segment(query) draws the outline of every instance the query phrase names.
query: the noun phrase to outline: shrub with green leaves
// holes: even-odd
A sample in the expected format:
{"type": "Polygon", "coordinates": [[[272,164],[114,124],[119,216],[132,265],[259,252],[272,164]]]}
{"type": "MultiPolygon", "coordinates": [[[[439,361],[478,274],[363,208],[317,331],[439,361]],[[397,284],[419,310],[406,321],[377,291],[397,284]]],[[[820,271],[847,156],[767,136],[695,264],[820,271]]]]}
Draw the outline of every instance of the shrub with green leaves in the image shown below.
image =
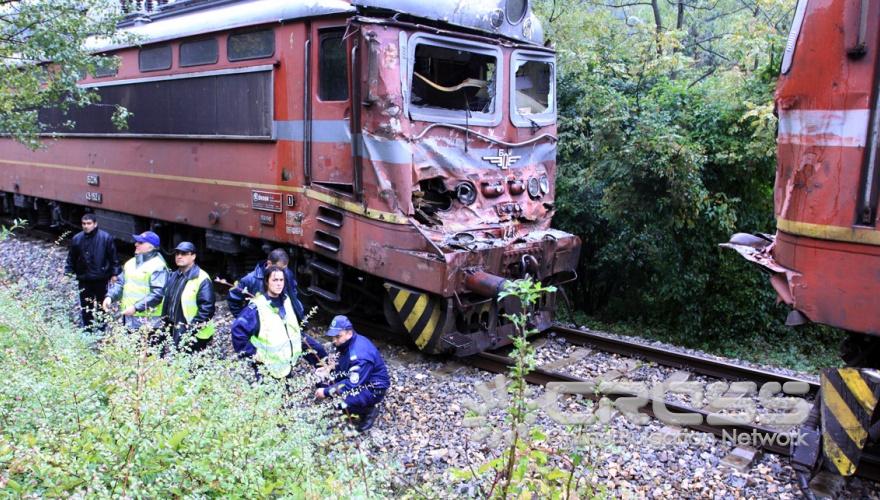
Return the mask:
{"type": "Polygon", "coordinates": [[[160,358],[142,333],[129,333],[116,326],[102,339],[90,337],[75,328],[65,314],[58,314],[46,292],[6,285],[0,289],[0,367],[6,378],[0,386],[0,491],[15,495],[52,496],[144,497],[157,498],[184,496],[260,497],[291,496],[296,497],[361,496],[387,491],[387,479],[381,470],[365,467],[365,456],[351,440],[339,439],[341,426],[331,422],[322,408],[310,404],[308,381],[295,379],[286,385],[269,379],[254,383],[249,366],[243,361],[177,353],[170,357],[160,358]]]}

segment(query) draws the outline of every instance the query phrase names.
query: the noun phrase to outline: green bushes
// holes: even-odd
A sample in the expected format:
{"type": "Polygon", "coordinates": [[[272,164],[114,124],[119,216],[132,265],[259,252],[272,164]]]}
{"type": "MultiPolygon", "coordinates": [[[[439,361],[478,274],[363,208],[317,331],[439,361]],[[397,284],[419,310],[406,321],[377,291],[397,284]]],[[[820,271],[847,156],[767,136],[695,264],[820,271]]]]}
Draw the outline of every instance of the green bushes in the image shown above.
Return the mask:
{"type": "Polygon", "coordinates": [[[116,330],[99,342],[76,330],[58,305],[50,304],[44,291],[7,286],[0,290],[0,367],[6,378],[0,386],[0,489],[15,495],[56,496],[78,494],[112,497],[226,496],[231,497],[292,496],[296,497],[359,496],[385,491],[385,482],[372,471],[368,477],[360,466],[365,457],[356,449],[335,442],[339,435],[326,431],[332,425],[320,409],[300,400],[310,394],[305,380],[294,381],[287,387],[272,380],[259,383],[250,382],[245,362],[179,354],[160,359],[141,336],[116,330]]]}

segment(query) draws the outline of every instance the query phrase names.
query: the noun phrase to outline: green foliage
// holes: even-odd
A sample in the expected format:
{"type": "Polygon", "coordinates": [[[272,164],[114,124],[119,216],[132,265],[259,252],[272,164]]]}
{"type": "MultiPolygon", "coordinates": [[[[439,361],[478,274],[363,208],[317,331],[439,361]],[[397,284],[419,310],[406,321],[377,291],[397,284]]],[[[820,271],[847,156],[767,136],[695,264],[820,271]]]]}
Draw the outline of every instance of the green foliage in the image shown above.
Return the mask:
{"type": "Polygon", "coordinates": [[[36,497],[75,496],[157,498],[189,496],[244,497],[321,497],[330,496],[363,497],[387,491],[381,471],[365,472],[363,454],[355,447],[337,442],[339,434],[323,431],[329,424],[318,407],[301,404],[296,394],[311,394],[306,381],[293,381],[286,386],[273,380],[250,382],[249,367],[239,360],[177,354],[161,359],[142,333],[128,333],[117,328],[101,341],[74,329],[64,313],[64,304],[49,303],[46,292],[5,285],[0,293],[0,367],[6,375],[0,387],[0,487],[5,495],[36,497]]]}
{"type": "Polygon", "coordinates": [[[775,167],[775,118],[772,113],[772,93],[790,14],[789,1],[763,0],[747,10],[738,1],[696,2],[648,2],[658,7],[657,14],[648,6],[609,8],[612,3],[557,0],[536,5],[548,21],[548,36],[557,43],[559,66],[559,135],[556,226],[580,236],[584,244],[577,283],[572,298],[576,307],[605,321],[636,323],[663,331],[682,343],[693,346],[707,339],[753,339],[756,332],[785,335],[785,308],[775,305],[775,295],[766,279],[757,269],[744,265],[737,254],[717,248],[735,232],[774,232],[772,196],[775,167]]]}
{"type": "Polygon", "coordinates": [[[39,108],[58,108],[64,110],[96,102],[97,94],[93,90],[77,87],[76,83],[86,73],[94,74],[96,68],[118,65],[115,59],[88,52],[84,44],[89,37],[118,37],[114,33],[120,14],[119,3],[113,0],[30,0],[20,1],[0,0],[0,82],[0,130],[11,133],[14,138],[33,148],[38,146],[38,135],[45,127],[39,122],[38,112],[39,108]]]}
{"type": "Polygon", "coordinates": [[[0,225],[0,242],[1,242],[13,236],[14,232],[18,229],[25,227],[27,221],[23,219],[14,219],[12,225],[8,227],[4,225],[0,225]]]}
{"type": "MultiPolygon", "coordinates": [[[[535,351],[527,337],[538,332],[529,325],[530,312],[543,294],[556,292],[556,288],[537,283],[528,278],[506,283],[499,300],[515,298],[521,306],[521,312],[505,315],[515,326],[515,333],[512,337],[513,348],[510,355],[514,362],[510,369],[507,380],[500,376],[496,383],[502,395],[476,412],[485,416],[489,407],[501,407],[505,413],[505,431],[495,433],[495,445],[504,444],[501,453],[474,469],[453,471],[453,476],[459,479],[488,478],[491,482],[489,489],[481,491],[486,498],[549,498],[553,499],[595,497],[596,493],[589,482],[583,481],[583,473],[591,468],[584,449],[578,444],[581,440],[575,439],[575,443],[566,443],[567,449],[552,447],[542,427],[536,423],[539,406],[531,397],[526,378],[536,367],[535,351]]],[[[469,414],[466,419],[483,419],[469,414]]]]}

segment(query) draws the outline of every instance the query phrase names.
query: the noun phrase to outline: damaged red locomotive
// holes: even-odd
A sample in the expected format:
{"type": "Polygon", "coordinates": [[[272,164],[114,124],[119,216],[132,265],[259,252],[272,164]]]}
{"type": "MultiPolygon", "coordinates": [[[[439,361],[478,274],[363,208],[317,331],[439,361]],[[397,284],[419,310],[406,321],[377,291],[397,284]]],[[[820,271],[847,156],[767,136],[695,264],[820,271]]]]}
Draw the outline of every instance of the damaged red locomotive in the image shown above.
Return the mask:
{"type": "MultiPolygon", "coordinates": [[[[45,221],[75,220],[85,206],[99,213],[103,228],[121,238],[151,227],[172,245],[183,238],[199,242],[203,250],[226,254],[231,264],[257,258],[261,246],[281,244],[293,250],[301,290],[333,313],[357,309],[387,321],[426,352],[466,355],[505,343],[512,327],[503,317],[518,306],[495,298],[504,281],[528,275],[555,286],[574,279],[581,244],[577,237],[550,227],[553,212],[556,144],[555,52],[543,46],[543,28],[525,0],[481,2],[390,0],[317,0],[309,2],[270,0],[180,0],[139,6],[120,27],[134,36],[128,44],[96,40],[91,50],[118,58],[118,68],[87,76],[79,83],[100,93],[101,103],[67,112],[40,111],[47,128],[43,149],[33,152],[9,139],[0,139],[0,186],[4,206],[45,221]],[[116,129],[110,118],[117,104],[130,112],[127,129],[116,129]]],[[[534,319],[538,328],[549,327],[557,296],[551,295],[540,303],[534,319]]]]}
{"type": "Polygon", "coordinates": [[[850,333],[841,351],[848,368],[822,370],[820,395],[807,421],[800,427],[804,441],[793,447],[792,462],[807,496],[810,476],[823,469],[848,477],[865,468],[876,467],[876,457],[868,464],[863,451],[876,446],[880,433],[878,401],[880,397],[880,224],[877,199],[880,194],[880,14],[880,3],[863,0],[799,0],[783,59],[775,97],[776,111],[779,119],[775,195],[776,236],[736,234],[727,245],[768,272],[778,299],[792,307],[786,323],[793,326],[814,322],[845,329],[850,333]]]}

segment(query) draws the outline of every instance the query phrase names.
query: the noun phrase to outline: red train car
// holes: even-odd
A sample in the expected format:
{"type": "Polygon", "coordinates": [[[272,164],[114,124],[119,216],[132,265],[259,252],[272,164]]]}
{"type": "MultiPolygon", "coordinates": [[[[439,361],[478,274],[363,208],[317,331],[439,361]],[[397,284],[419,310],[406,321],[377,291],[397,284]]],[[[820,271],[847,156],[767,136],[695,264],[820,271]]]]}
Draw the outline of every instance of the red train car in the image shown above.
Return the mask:
{"type": "Polygon", "coordinates": [[[855,369],[823,370],[821,400],[805,427],[807,434],[814,433],[813,445],[805,444],[795,449],[794,464],[803,472],[812,472],[824,462],[826,467],[845,476],[855,473],[864,447],[877,436],[872,432],[880,386],[878,347],[880,331],[880,235],[878,216],[880,133],[880,32],[880,2],[857,0],[799,0],[784,57],[774,102],[779,120],[777,144],[778,162],[774,192],[777,229],[775,236],[736,234],[728,245],[770,273],[770,281],[780,300],[792,307],[787,323],[794,326],[808,322],[822,323],[853,332],[843,349],[844,359],[855,369]],[[824,460],[818,459],[820,433],[824,460]]]}
{"type": "MultiPolygon", "coordinates": [[[[302,2],[271,0],[183,0],[129,15],[123,29],[136,37],[128,44],[94,41],[93,51],[119,58],[119,69],[85,77],[80,83],[99,92],[101,103],[66,113],[41,111],[47,130],[43,149],[34,152],[8,139],[0,140],[0,190],[7,208],[28,211],[38,219],[72,220],[86,207],[101,214],[102,226],[122,238],[149,227],[159,232],[169,244],[184,238],[197,240],[205,249],[234,256],[233,263],[269,244],[289,246],[294,252],[302,289],[331,311],[361,310],[386,319],[426,351],[468,354],[504,343],[513,327],[502,316],[518,306],[495,299],[503,280],[529,275],[552,285],[572,280],[581,242],[576,237],[549,227],[554,209],[556,121],[554,52],[542,45],[542,27],[525,0],[459,3],[455,1],[321,0],[302,2]],[[117,130],[109,119],[118,104],[131,112],[127,129],[117,130]]],[[[538,328],[548,327],[557,298],[551,296],[535,311],[538,328]]]]}

